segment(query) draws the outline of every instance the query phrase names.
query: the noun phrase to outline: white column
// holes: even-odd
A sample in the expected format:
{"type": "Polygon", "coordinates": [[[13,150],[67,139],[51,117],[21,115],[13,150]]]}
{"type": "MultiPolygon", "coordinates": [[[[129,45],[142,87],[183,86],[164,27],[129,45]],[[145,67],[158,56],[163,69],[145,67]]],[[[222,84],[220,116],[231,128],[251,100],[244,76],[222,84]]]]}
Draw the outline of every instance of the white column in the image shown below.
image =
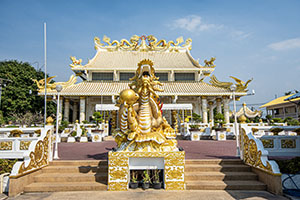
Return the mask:
{"type": "Polygon", "coordinates": [[[63,99],[64,98],[60,97],[59,102],[59,117],[58,115],[59,123],[60,125],[62,118],[63,114],[62,116],[63,112],[62,114],[63,103],[63,99]]]}
{"type": "Polygon", "coordinates": [[[229,108],[229,104],[230,100],[227,96],[226,98],[223,98],[224,110],[224,115],[226,125],[228,123],[230,123],[229,108]]]}
{"type": "Polygon", "coordinates": [[[206,97],[202,97],[202,115],[203,123],[208,123],[207,108],[207,101],[206,97]]]}
{"type": "Polygon", "coordinates": [[[221,103],[222,99],[221,98],[217,98],[216,100],[217,112],[217,113],[221,113],[222,115],[222,110],[221,103]]]}
{"type": "Polygon", "coordinates": [[[210,119],[213,126],[214,123],[214,118],[213,107],[213,103],[211,100],[209,103],[209,119],[210,119]]]}
{"type": "Polygon", "coordinates": [[[70,104],[69,99],[65,99],[64,112],[64,119],[65,121],[69,121],[69,114],[70,104]]]}
{"type": "Polygon", "coordinates": [[[80,120],[79,120],[81,124],[85,119],[85,109],[86,111],[85,107],[86,99],[85,97],[80,97],[80,120]]]}
{"type": "Polygon", "coordinates": [[[75,123],[77,119],[77,118],[78,114],[77,116],[78,110],[78,103],[76,102],[74,102],[73,109],[73,123],[75,123]]]}

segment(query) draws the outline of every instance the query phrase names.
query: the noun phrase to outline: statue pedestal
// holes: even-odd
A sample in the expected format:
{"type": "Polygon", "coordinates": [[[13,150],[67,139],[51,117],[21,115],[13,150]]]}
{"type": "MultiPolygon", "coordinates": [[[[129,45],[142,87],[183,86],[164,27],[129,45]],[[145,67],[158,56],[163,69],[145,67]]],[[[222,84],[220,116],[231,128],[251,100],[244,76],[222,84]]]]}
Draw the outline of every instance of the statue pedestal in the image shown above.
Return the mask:
{"type": "Polygon", "coordinates": [[[108,191],[124,191],[128,190],[130,179],[130,169],[160,169],[164,170],[164,188],[167,190],[185,190],[184,172],[185,164],[185,151],[167,152],[114,152],[110,151],[108,155],[109,160],[108,167],[108,191]]]}

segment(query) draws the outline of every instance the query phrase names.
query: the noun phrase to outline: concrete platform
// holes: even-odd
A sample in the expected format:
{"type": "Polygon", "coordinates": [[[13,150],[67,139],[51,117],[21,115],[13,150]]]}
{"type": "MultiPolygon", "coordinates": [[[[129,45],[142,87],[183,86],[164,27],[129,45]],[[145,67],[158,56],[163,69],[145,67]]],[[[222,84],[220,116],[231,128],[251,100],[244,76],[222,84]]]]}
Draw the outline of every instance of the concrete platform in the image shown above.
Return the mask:
{"type": "Polygon", "coordinates": [[[12,198],[8,198],[8,200],[20,200],[24,199],[29,200],[76,200],[94,200],[98,199],[105,200],[117,200],[140,199],[155,200],[159,199],[168,200],[185,200],[183,199],[192,200],[231,200],[235,199],[252,200],[284,200],[288,199],[282,196],[274,195],[268,192],[264,191],[223,191],[207,190],[203,191],[199,190],[195,191],[173,191],[155,190],[151,189],[144,191],[139,189],[122,192],[95,191],[75,192],[65,192],[43,193],[26,193],[22,195],[12,198]]]}
{"type": "MultiPolygon", "coordinates": [[[[236,140],[219,141],[207,140],[198,141],[178,140],[178,146],[183,148],[185,151],[186,159],[216,159],[237,158],[235,154],[236,154],[236,140]]],[[[60,160],[102,160],[106,159],[107,161],[108,156],[107,152],[111,150],[114,147],[116,147],[116,143],[113,141],[105,141],[97,143],[59,143],[58,147],[60,160]]]]}

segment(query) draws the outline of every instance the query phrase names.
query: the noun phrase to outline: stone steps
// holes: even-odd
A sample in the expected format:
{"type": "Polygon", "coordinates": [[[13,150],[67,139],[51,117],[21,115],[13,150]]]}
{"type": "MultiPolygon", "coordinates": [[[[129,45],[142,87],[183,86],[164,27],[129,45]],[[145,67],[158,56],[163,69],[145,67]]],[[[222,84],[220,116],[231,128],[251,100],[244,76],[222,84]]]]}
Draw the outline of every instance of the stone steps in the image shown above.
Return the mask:
{"type": "Polygon", "coordinates": [[[266,185],[258,181],[213,181],[209,180],[211,181],[188,181],[186,184],[186,189],[189,190],[266,190],[266,185]]]}
{"type": "Polygon", "coordinates": [[[210,180],[214,181],[219,180],[219,181],[236,180],[244,180],[242,181],[251,180],[257,180],[257,175],[251,172],[186,172],[185,175],[185,179],[186,181],[205,180],[210,180]]]}
{"type": "Polygon", "coordinates": [[[44,173],[58,173],[56,172],[63,173],[91,173],[108,172],[108,167],[106,166],[99,166],[101,167],[95,166],[49,166],[42,169],[43,174],[44,173]]]}
{"type": "MultiPolygon", "coordinates": [[[[42,169],[42,173],[33,178],[33,183],[26,186],[25,188],[25,192],[44,192],[67,191],[80,191],[107,190],[108,168],[108,161],[81,160],[75,161],[62,160],[52,162],[46,167],[42,169]]],[[[266,190],[266,185],[258,181],[258,178],[256,174],[252,172],[250,167],[244,164],[241,160],[235,159],[208,159],[204,160],[186,160],[185,171],[185,175],[186,189],[191,190],[266,190]]]]}
{"type": "Polygon", "coordinates": [[[24,191],[27,192],[49,192],[68,191],[92,191],[107,190],[107,185],[102,183],[100,183],[93,181],[95,182],[58,182],[54,184],[52,183],[54,182],[36,182],[29,185],[25,187],[24,191]]]}
{"type": "Polygon", "coordinates": [[[227,165],[220,165],[214,164],[216,165],[210,164],[186,164],[185,167],[185,172],[247,172],[251,171],[251,168],[249,166],[241,164],[231,165],[225,164],[227,165]]]}
{"type": "Polygon", "coordinates": [[[107,173],[95,173],[97,174],[91,173],[43,173],[34,177],[34,182],[55,182],[53,183],[62,182],[95,182],[107,183],[107,177],[108,179],[107,173]]]}

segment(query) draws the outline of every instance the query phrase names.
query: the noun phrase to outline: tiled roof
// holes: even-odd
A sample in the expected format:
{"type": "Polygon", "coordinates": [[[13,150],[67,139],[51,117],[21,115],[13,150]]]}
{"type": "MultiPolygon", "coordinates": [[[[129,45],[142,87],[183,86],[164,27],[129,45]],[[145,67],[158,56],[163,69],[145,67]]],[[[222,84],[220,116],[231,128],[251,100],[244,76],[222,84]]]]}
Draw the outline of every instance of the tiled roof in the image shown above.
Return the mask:
{"type": "MultiPolygon", "coordinates": [[[[118,70],[122,69],[129,70],[133,70],[135,71],[137,67],[137,63],[144,59],[150,59],[154,64],[154,68],[157,70],[161,70],[165,69],[168,70],[172,69],[176,70],[184,70],[188,69],[192,70],[196,70],[200,68],[205,68],[200,66],[198,62],[192,58],[188,51],[184,52],[158,52],[152,51],[146,52],[122,51],[118,51],[108,52],[98,51],[94,58],[86,65],[81,67],[82,69],[86,69],[90,70],[95,69],[100,70],[98,69],[107,70],[118,70]]],[[[78,69],[77,67],[73,69],[78,69]]]]}
{"type": "MultiPolygon", "coordinates": [[[[191,81],[192,82],[186,81],[177,81],[175,82],[165,82],[163,86],[164,92],[157,92],[158,95],[165,96],[177,95],[186,96],[199,96],[197,95],[210,96],[230,95],[233,93],[228,89],[226,89],[213,86],[203,82],[191,81]]],[[[96,81],[91,82],[85,81],[66,88],[61,91],[60,95],[71,96],[102,96],[118,95],[123,89],[127,89],[130,82],[126,81],[114,82],[94,82],[96,81]]],[[[46,93],[49,95],[55,95],[56,91],[46,93]]],[[[236,93],[236,95],[240,95],[243,96],[247,93],[236,93]]]]}

